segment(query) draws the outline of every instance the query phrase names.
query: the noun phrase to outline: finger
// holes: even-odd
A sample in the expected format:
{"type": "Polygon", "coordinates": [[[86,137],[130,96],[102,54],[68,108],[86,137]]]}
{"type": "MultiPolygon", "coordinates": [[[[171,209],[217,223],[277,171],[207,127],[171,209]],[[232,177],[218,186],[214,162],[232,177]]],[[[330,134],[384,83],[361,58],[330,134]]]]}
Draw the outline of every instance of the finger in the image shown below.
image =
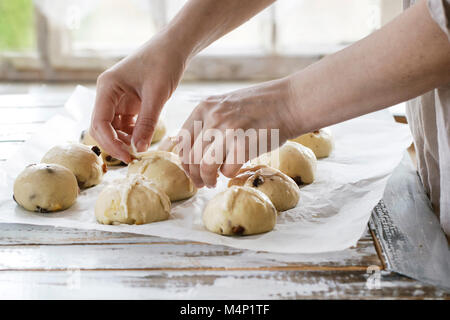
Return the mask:
{"type": "Polygon", "coordinates": [[[236,175],[243,165],[248,159],[248,147],[246,146],[245,139],[243,142],[238,140],[232,140],[226,154],[225,160],[221,166],[220,170],[225,177],[232,178],[236,176],[236,175]]]}
{"type": "Polygon", "coordinates": [[[112,127],[117,130],[120,130],[121,116],[119,114],[115,114],[113,119],[111,123],[112,127]]]}
{"type": "Polygon", "coordinates": [[[141,107],[141,100],[139,96],[134,92],[130,90],[126,94],[122,96],[118,103],[116,113],[122,115],[131,115],[135,116],[140,113],[141,107]]]}
{"type": "Polygon", "coordinates": [[[112,123],[113,128],[117,131],[118,130],[125,132],[131,135],[135,127],[135,116],[133,115],[120,115],[116,114],[112,123]]]}
{"type": "Polygon", "coordinates": [[[135,127],[136,117],[133,115],[121,115],[120,128],[120,130],[127,133],[131,135],[135,127]]]}
{"type": "Polygon", "coordinates": [[[176,153],[178,153],[176,148],[175,148],[178,143],[175,136],[167,136],[160,142],[158,146],[158,150],[176,153]]]}
{"type": "Polygon", "coordinates": [[[203,141],[203,135],[199,134],[193,146],[189,155],[190,160],[188,174],[192,180],[195,185],[199,188],[203,187],[204,185],[203,181],[200,174],[200,164],[203,155],[203,151],[210,143],[203,141]]]}
{"type": "Polygon", "coordinates": [[[213,143],[212,143],[205,149],[203,157],[200,164],[200,174],[203,182],[207,187],[211,188],[216,186],[218,175],[218,171],[222,164],[224,160],[224,140],[220,138],[216,138],[213,143]]]}
{"type": "Polygon", "coordinates": [[[120,120],[115,127],[117,129],[132,135],[133,129],[134,131],[137,115],[139,114],[141,106],[141,100],[136,94],[132,92],[133,93],[127,93],[121,100],[120,98],[119,104],[117,108],[116,114],[120,115],[120,120]]]}
{"type": "Polygon", "coordinates": [[[158,121],[159,115],[164,101],[162,98],[161,92],[159,92],[155,89],[151,92],[149,88],[147,92],[143,92],[142,102],[140,111],[136,121],[132,136],[132,142],[136,147],[138,152],[142,152],[147,150],[151,142],[152,137],[156,126],[158,121]]]}
{"type": "Polygon", "coordinates": [[[187,131],[181,131],[177,137],[176,135],[177,142],[178,140],[176,147],[175,145],[174,149],[180,158],[181,164],[183,168],[186,173],[189,173],[190,153],[190,152],[192,148],[190,142],[186,142],[191,140],[191,136],[189,132],[187,131]]]}
{"type": "Polygon", "coordinates": [[[177,147],[174,149],[178,150],[178,154],[180,157],[182,165],[186,172],[189,172],[190,153],[195,141],[200,133],[202,129],[202,117],[199,111],[200,104],[190,115],[183,125],[179,132],[175,137],[175,140],[178,141],[177,147]]]}
{"type": "MultiPolygon", "coordinates": [[[[107,153],[115,158],[119,159],[126,163],[128,163],[132,160],[129,153],[129,148],[123,141],[118,138],[117,133],[111,125],[112,124],[108,123],[104,125],[108,137],[112,137],[112,139],[109,138],[98,144],[107,152],[107,153]]],[[[91,136],[95,135],[90,131],[91,136]]]]}
{"type": "Polygon", "coordinates": [[[113,156],[120,159],[125,162],[129,162],[131,160],[124,143],[118,139],[115,131],[111,124],[114,118],[116,104],[123,92],[117,89],[114,89],[110,82],[112,80],[105,79],[104,76],[99,77],[96,99],[91,122],[90,133],[92,136],[104,150],[113,156]]]}
{"type": "Polygon", "coordinates": [[[131,143],[131,135],[125,132],[118,130],[116,130],[117,135],[119,139],[125,143],[126,145],[130,145],[131,143]]]}
{"type": "Polygon", "coordinates": [[[176,150],[178,150],[178,154],[182,163],[183,168],[187,172],[189,172],[189,165],[192,159],[190,158],[194,143],[192,141],[194,137],[199,135],[194,133],[194,126],[190,127],[186,127],[181,129],[175,138],[178,142],[176,150]]]}

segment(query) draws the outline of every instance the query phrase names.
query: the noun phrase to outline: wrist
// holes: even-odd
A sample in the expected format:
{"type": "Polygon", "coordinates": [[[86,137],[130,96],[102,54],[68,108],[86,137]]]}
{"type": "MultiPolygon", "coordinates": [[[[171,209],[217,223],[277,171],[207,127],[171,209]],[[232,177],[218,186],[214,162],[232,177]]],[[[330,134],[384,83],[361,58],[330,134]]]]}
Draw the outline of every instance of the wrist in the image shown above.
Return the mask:
{"type": "Polygon", "coordinates": [[[184,61],[185,65],[198,53],[200,45],[198,39],[194,38],[192,34],[187,33],[184,27],[178,23],[173,23],[168,25],[164,29],[160,31],[160,37],[164,40],[171,49],[171,51],[176,52],[177,56],[184,61]]]}
{"type": "Polygon", "coordinates": [[[313,67],[309,67],[287,77],[288,85],[288,91],[287,106],[289,114],[295,122],[295,125],[291,131],[294,137],[325,127],[337,122],[335,121],[337,109],[335,107],[339,99],[337,94],[333,95],[329,90],[323,88],[324,81],[321,77],[322,72],[313,67]]]}
{"type": "Polygon", "coordinates": [[[295,73],[283,79],[286,84],[286,99],[285,97],[286,105],[287,123],[288,135],[289,135],[288,139],[292,139],[298,136],[311,130],[306,120],[305,104],[301,103],[306,99],[305,95],[302,91],[301,76],[297,73],[295,73]]]}
{"type": "Polygon", "coordinates": [[[185,66],[189,59],[189,48],[184,45],[182,39],[179,39],[179,37],[174,35],[175,33],[167,28],[163,28],[146,43],[146,47],[145,51],[149,51],[154,58],[163,58],[176,59],[174,60],[181,63],[185,66]],[[159,57],[155,57],[155,51],[149,48],[157,48],[157,50],[161,56],[159,57]]]}

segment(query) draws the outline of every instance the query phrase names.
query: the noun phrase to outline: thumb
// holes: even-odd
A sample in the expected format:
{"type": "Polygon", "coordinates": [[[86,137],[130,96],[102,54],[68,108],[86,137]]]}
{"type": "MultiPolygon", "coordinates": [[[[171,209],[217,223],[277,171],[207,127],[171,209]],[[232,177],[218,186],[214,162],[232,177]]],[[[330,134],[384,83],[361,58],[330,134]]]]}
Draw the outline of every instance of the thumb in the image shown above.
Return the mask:
{"type": "Polygon", "coordinates": [[[153,134],[158,121],[162,103],[155,99],[150,95],[144,95],[141,104],[141,108],[136,121],[131,140],[138,152],[142,152],[146,151],[150,145],[153,134]]]}

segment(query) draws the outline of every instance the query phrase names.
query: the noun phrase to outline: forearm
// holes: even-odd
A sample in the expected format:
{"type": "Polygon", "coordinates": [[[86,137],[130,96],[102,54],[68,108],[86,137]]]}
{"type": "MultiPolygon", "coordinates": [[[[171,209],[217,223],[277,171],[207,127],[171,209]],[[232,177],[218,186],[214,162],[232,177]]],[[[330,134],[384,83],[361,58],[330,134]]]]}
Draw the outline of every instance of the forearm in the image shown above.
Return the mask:
{"type": "Polygon", "coordinates": [[[368,37],[337,53],[327,57],[290,77],[292,102],[294,117],[299,121],[298,132],[291,132],[295,135],[339,122],[383,108],[415,97],[434,88],[450,83],[450,45],[447,37],[432,19],[424,1],[405,12],[392,22],[368,37]]]}
{"type": "Polygon", "coordinates": [[[242,24],[275,1],[276,0],[248,0],[244,1],[240,0],[190,0],[186,4],[167,26],[164,31],[176,44],[182,48],[187,60],[192,57],[210,44],[224,35],[242,24]]]}

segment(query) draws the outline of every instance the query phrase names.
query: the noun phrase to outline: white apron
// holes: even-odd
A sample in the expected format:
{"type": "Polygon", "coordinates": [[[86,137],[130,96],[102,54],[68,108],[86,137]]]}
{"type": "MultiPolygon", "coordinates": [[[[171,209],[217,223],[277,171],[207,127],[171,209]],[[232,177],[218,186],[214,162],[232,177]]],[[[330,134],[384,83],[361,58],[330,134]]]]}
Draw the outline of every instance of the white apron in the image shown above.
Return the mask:
{"type": "MultiPolygon", "coordinates": [[[[431,201],[434,210],[440,219],[441,226],[447,235],[450,235],[450,83],[424,94],[414,99],[408,101],[406,112],[408,122],[410,126],[414,141],[417,157],[418,171],[424,187],[431,201]]],[[[428,8],[431,16],[439,26],[446,34],[450,42],[450,0],[428,0],[428,8]]],[[[415,0],[404,0],[404,7],[406,8],[414,4],[415,0]]]]}

